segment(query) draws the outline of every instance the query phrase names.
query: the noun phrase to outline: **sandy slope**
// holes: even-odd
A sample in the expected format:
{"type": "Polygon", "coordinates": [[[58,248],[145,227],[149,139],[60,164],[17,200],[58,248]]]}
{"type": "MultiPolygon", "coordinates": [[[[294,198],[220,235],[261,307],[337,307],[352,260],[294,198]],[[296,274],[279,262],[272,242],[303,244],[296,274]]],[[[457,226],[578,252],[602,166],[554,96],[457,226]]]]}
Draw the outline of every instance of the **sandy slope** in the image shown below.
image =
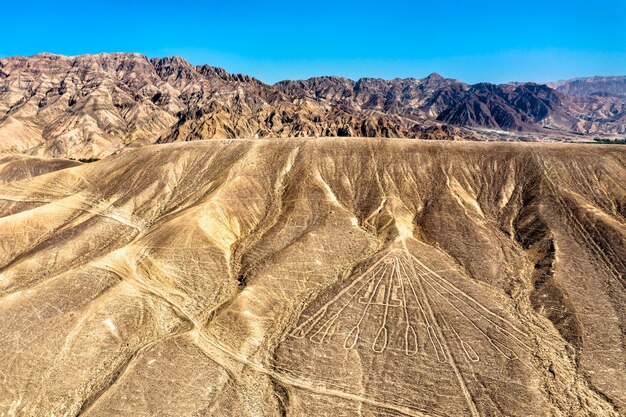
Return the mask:
{"type": "Polygon", "coordinates": [[[624,326],[626,255],[626,151],[619,146],[523,144],[438,143],[403,140],[275,140],[198,142],[144,147],[96,162],[18,180],[0,169],[0,298],[0,414],[6,416],[222,416],[301,415],[520,416],[616,416],[626,412],[624,326]]]}

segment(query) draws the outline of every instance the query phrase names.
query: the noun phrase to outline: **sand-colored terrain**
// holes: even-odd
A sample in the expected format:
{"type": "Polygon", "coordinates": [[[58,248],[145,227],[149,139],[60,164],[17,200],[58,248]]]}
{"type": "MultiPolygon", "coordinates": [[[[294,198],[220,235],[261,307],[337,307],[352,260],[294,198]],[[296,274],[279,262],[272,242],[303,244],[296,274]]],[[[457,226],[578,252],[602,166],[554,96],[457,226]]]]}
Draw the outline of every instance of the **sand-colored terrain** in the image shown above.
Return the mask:
{"type": "Polygon", "coordinates": [[[0,159],[0,416],[517,416],[617,416],[626,414],[625,316],[626,292],[626,149],[620,146],[433,142],[361,139],[216,140],[143,147],[88,164],[11,156],[0,159]],[[19,175],[6,164],[20,166],[19,175]]]}

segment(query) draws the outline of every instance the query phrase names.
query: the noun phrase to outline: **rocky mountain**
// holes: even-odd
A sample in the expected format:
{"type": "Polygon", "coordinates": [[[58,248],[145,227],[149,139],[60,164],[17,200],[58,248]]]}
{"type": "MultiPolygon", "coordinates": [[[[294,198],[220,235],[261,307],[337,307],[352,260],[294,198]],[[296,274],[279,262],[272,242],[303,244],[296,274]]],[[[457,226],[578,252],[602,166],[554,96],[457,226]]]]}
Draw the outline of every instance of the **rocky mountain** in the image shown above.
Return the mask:
{"type": "MultiPolygon", "coordinates": [[[[22,417],[211,416],[402,416],[435,417],[540,416],[617,417],[626,415],[625,315],[626,295],[626,150],[622,146],[411,141],[349,138],[277,140],[223,140],[143,146],[86,165],[13,154],[0,159],[0,318],[0,415],[22,417]]],[[[196,71],[164,70],[173,85],[196,71]]],[[[344,96],[343,81],[335,79],[325,94],[344,96]]],[[[180,98],[151,105],[155,114],[180,98]]],[[[103,95],[118,89],[111,85],[95,88],[103,95]]],[[[135,83],[147,83],[136,71],[135,83]]]]}
{"type": "Polygon", "coordinates": [[[246,75],[230,74],[224,70],[206,65],[194,66],[179,57],[149,59],[139,54],[115,53],[72,57],[48,54],[0,59],[0,150],[19,152],[42,156],[63,156],[77,159],[106,156],[124,149],[156,143],[218,138],[239,138],[337,136],[398,137],[430,139],[495,139],[494,131],[510,133],[509,139],[540,140],[544,138],[562,140],[594,135],[614,137],[626,133],[624,114],[625,101],[621,97],[600,95],[570,96],[550,87],[531,83],[497,85],[485,83],[470,85],[434,74],[422,79],[399,79],[387,80],[366,78],[355,81],[338,77],[320,77],[299,81],[283,81],[271,86],[246,75]]]}
{"type": "Polygon", "coordinates": [[[279,89],[288,95],[303,98],[310,98],[328,102],[338,103],[354,111],[368,110],[402,115],[424,122],[431,120],[459,126],[490,128],[512,130],[536,130],[540,127],[538,123],[553,115],[562,113],[567,117],[563,108],[562,95],[544,85],[524,84],[517,87],[510,85],[496,85],[483,83],[470,86],[452,79],[445,79],[437,74],[432,74],[423,80],[409,79],[382,80],[378,79],[362,79],[355,81],[333,77],[316,78],[304,81],[286,81],[278,84],[279,89]]]}
{"type": "Polygon", "coordinates": [[[554,82],[547,84],[551,87],[567,95],[580,95],[584,96],[599,95],[606,95],[622,97],[626,97],[626,76],[606,76],[602,77],[596,76],[597,77],[578,78],[554,82]]]}

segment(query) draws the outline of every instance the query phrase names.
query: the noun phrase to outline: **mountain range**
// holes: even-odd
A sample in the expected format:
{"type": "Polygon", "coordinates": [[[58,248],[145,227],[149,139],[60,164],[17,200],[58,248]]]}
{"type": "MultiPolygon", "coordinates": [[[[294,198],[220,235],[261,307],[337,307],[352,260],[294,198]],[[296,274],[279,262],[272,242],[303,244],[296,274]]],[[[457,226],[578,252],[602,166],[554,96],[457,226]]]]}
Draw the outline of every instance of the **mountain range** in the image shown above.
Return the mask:
{"type": "Polygon", "coordinates": [[[152,58],[133,53],[85,55],[73,57],[44,53],[29,57],[0,58],[0,151],[79,159],[100,158],[130,148],[151,144],[204,139],[349,136],[465,140],[577,140],[588,141],[594,138],[620,138],[626,135],[626,77],[594,77],[547,83],[468,84],[434,74],[422,79],[411,78],[386,80],[371,78],[351,79],[327,76],[268,84],[247,75],[231,74],[222,69],[206,65],[194,66],[180,57],[152,58]]]}
{"type": "Polygon", "coordinates": [[[422,79],[391,79],[320,77],[269,84],[207,65],[195,66],[178,57],[156,58],[124,53],[71,57],[47,54],[0,60],[0,417],[181,417],[335,416],[388,417],[624,417],[626,406],[626,146],[580,143],[626,137],[626,77],[596,77],[549,83],[468,84],[434,74],[422,79]]]}

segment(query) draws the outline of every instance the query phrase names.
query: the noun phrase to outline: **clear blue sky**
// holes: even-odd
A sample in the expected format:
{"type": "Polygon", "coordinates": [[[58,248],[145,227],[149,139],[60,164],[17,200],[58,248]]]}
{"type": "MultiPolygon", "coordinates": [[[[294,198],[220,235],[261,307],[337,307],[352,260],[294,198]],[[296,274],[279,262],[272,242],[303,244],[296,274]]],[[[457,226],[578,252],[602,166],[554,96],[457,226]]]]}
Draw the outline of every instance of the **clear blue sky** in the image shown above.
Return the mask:
{"type": "Polygon", "coordinates": [[[6,0],[2,2],[2,23],[0,27],[0,56],[29,55],[44,51],[71,55],[114,51],[139,52],[151,56],[180,55],[194,64],[208,64],[255,76],[270,83],[283,79],[306,78],[317,75],[338,75],[350,77],[422,77],[432,72],[470,82],[543,81],[591,75],[626,75],[626,0],[542,0],[459,0],[313,1],[246,1],[135,0],[113,1],[6,0]]]}

